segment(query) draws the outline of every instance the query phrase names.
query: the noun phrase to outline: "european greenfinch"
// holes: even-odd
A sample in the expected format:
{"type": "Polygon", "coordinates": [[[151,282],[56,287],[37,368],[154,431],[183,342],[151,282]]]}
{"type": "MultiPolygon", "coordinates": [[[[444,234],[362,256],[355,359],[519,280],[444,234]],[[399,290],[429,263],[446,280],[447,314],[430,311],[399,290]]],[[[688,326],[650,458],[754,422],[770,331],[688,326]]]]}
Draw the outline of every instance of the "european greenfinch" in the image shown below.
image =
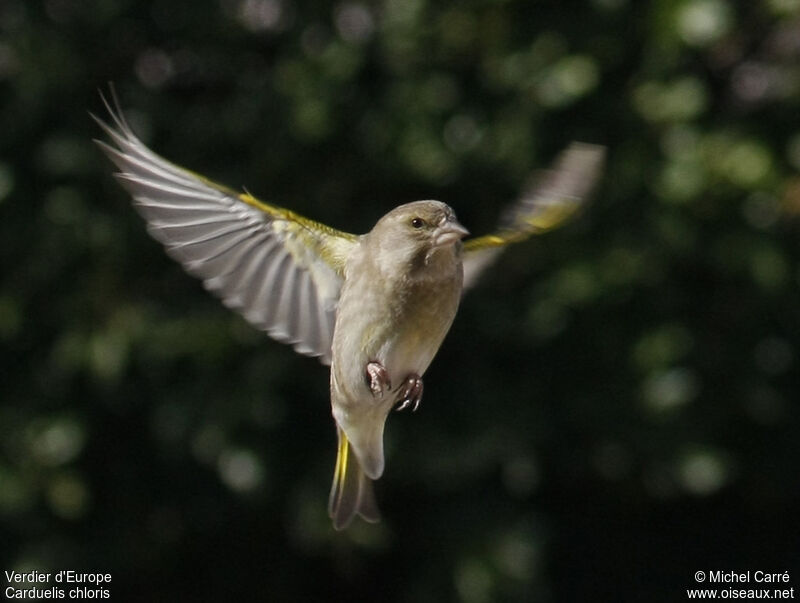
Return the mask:
{"type": "Polygon", "coordinates": [[[503,217],[496,233],[461,242],[468,233],[447,204],[431,200],[403,204],[383,216],[369,233],[359,236],[343,232],[262,201],[247,192],[237,192],[169,162],[146,147],[132,131],[119,109],[103,99],[111,118],[111,125],[95,117],[113,144],[97,143],[120,170],[116,176],[134,199],[134,206],[146,221],[149,233],[192,275],[201,278],[205,287],[257,328],[330,366],[331,409],[338,431],[338,451],[328,511],[336,529],[344,529],[357,514],[371,522],[380,520],[372,485],[384,472],[383,430],[391,409],[418,408],[423,392],[422,377],[451,326],[462,294],[505,246],[558,226],[580,207],[601,173],[605,149],[595,145],[572,142],[549,171],[543,172],[503,217]]]}

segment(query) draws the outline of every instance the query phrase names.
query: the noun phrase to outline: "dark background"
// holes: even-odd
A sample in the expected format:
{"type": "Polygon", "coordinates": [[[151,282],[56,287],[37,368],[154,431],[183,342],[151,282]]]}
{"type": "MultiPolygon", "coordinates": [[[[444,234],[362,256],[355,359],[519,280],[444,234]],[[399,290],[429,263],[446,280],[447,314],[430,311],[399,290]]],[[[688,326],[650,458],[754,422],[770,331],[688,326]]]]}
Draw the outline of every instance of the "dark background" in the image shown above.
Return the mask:
{"type": "Polygon", "coordinates": [[[800,3],[795,0],[432,1],[152,0],[0,0],[0,569],[108,571],[112,598],[123,601],[684,601],[697,570],[789,571],[789,587],[800,588],[798,393],[800,386],[800,3]],[[444,199],[473,233],[486,233],[531,172],[575,139],[604,144],[610,152],[605,177],[586,213],[564,228],[509,250],[466,301],[426,379],[426,395],[419,412],[391,415],[387,428],[388,471],[376,486],[385,521],[334,533],[325,511],[335,452],[326,368],[257,332],[211,297],[151,240],[91,138],[102,135],[86,112],[104,112],[98,93],[113,81],[134,128],[157,152],[182,165],[346,231],[364,232],[390,207],[419,198],[444,199]]]}

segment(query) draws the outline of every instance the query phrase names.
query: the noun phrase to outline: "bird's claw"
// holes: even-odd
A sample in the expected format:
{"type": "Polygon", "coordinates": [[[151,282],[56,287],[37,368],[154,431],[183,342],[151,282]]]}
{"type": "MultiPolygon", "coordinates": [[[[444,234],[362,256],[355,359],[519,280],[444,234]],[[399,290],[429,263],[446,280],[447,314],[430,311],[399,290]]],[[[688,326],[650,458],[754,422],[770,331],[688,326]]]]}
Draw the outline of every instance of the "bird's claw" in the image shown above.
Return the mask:
{"type": "Polygon", "coordinates": [[[423,392],[423,382],[421,377],[416,374],[411,374],[406,377],[404,383],[397,389],[402,391],[400,398],[400,403],[396,410],[401,411],[412,406],[412,412],[417,410],[421,401],[423,392]]]}
{"type": "Polygon", "coordinates": [[[391,389],[391,382],[388,372],[382,364],[378,362],[369,362],[366,366],[366,372],[368,385],[374,397],[382,397],[386,391],[391,389]]]}

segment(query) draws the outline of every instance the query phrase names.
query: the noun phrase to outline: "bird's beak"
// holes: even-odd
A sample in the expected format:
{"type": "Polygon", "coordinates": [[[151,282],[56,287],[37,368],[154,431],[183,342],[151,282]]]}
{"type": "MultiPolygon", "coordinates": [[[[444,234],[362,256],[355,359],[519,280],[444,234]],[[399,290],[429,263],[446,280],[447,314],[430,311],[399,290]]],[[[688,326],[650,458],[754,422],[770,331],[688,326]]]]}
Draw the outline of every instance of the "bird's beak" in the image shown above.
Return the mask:
{"type": "Polygon", "coordinates": [[[453,217],[447,217],[440,222],[434,232],[434,246],[439,247],[452,244],[466,236],[469,235],[469,231],[463,226],[453,217]]]}

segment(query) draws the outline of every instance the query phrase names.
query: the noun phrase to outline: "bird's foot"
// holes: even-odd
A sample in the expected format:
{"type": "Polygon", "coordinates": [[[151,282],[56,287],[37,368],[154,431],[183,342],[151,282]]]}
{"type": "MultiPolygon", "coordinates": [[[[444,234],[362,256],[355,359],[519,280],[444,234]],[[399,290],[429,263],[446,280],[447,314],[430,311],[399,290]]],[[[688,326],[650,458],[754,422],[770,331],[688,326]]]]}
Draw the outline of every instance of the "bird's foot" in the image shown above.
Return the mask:
{"type": "Polygon", "coordinates": [[[386,391],[391,390],[391,381],[387,370],[380,362],[369,362],[366,366],[366,371],[367,383],[374,397],[382,397],[386,391]]]}
{"type": "Polygon", "coordinates": [[[412,411],[416,411],[421,401],[423,393],[423,380],[419,375],[412,373],[407,376],[403,383],[398,389],[401,393],[400,402],[396,410],[401,411],[412,406],[412,411]]]}

